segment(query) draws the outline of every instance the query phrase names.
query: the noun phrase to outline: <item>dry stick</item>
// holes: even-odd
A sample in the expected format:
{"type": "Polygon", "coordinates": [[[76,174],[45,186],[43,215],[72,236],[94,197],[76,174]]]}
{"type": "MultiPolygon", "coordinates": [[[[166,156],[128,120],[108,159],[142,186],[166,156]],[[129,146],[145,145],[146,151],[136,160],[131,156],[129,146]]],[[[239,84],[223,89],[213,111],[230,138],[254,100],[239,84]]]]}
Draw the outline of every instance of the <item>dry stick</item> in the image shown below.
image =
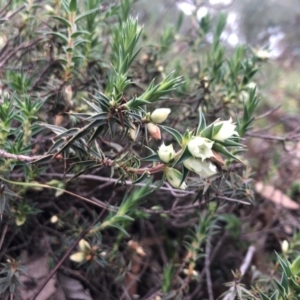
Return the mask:
{"type": "Polygon", "coordinates": [[[8,228],[8,225],[5,225],[4,230],[3,230],[0,242],[0,250],[1,250],[4,239],[8,228]]]}
{"type": "Polygon", "coordinates": [[[210,261],[211,245],[210,238],[208,238],[206,242],[205,251],[205,270],[206,276],[207,288],[208,292],[209,300],[214,300],[214,296],[213,293],[211,277],[210,266],[210,261]]]}
{"type": "Polygon", "coordinates": [[[17,52],[22,50],[31,48],[33,46],[43,40],[43,38],[39,38],[31,43],[23,44],[18,47],[13,51],[9,53],[8,52],[0,63],[0,68],[2,68],[11,57],[17,52]]]}
{"type": "Polygon", "coordinates": [[[33,156],[17,155],[10,153],[9,153],[5,151],[0,149],[0,157],[2,157],[19,161],[32,162],[32,161],[40,159],[44,157],[45,156],[33,156]]]}
{"type": "MultiPolygon", "coordinates": [[[[251,263],[253,256],[256,250],[256,249],[252,244],[248,249],[246,256],[240,268],[240,278],[242,278],[242,277],[246,272],[251,263]]],[[[229,300],[231,295],[231,293],[229,293],[222,299],[225,300],[229,300]]],[[[235,285],[233,285],[229,290],[229,292],[231,292],[235,289],[235,285]]]]}
{"type": "Polygon", "coordinates": [[[102,208],[111,210],[112,211],[116,211],[118,210],[114,207],[109,206],[99,200],[95,201],[89,199],[79,195],[63,189],[57,187],[44,184],[21,182],[16,182],[8,180],[0,176],[0,180],[15,185],[23,186],[28,187],[38,187],[52,189],[66,193],[75,197],[102,208]]]}
{"type": "Polygon", "coordinates": [[[2,14],[8,7],[12,1],[13,0],[9,0],[5,6],[0,10],[0,17],[3,17],[1,16],[2,14]]]}
{"type": "Polygon", "coordinates": [[[68,250],[55,267],[49,274],[42,285],[39,288],[32,299],[33,300],[35,300],[52,277],[58,270],[60,267],[64,262],[70,255],[81,239],[83,239],[85,235],[89,232],[96,223],[99,222],[103,215],[106,210],[104,208],[95,220],[87,229],[83,230],[81,234],[78,237],[73,244],[68,250]]]}
{"type": "Polygon", "coordinates": [[[267,140],[284,141],[295,141],[299,139],[300,139],[300,134],[288,135],[287,135],[284,137],[279,137],[266,134],[265,135],[263,134],[254,133],[248,132],[250,133],[246,133],[246,136],[250,136],[250,137],[263,139],[267,140]]]}
{"type": "MultiPolygon", "coordinates": [[[[98,181],[105,181],[114,183],[118,183],[122,184],[122,182],[118,179],[93,175],[80,175],[79,179],[88,179],[98,181]]],[[[166,190],[172,192],[177,196],[175,197],[183,197],[187,194],[194,194],[197,192],[193,191],[177,190],[168,185],[168,187],[160,187],[160,190],[166,190]],[[176,195],[175,193],[176,190],[176,195]]],[[[45,174],[41,174],[41,176],[52,177],[62,177],[71,178],[75,175],[73,174],[66,174],[52,173],[49,173],[45,174]]],[[[130,185],[134,184],[133,183],[133,182],[129,180],[125,180],[125,184],[130,185]]],[[[135,186],[143,186],[146,184],[144,183],[135,183],[135,186]]],[[[155,185],[150,185],[150,187],[158,187],[155,185]]]]}

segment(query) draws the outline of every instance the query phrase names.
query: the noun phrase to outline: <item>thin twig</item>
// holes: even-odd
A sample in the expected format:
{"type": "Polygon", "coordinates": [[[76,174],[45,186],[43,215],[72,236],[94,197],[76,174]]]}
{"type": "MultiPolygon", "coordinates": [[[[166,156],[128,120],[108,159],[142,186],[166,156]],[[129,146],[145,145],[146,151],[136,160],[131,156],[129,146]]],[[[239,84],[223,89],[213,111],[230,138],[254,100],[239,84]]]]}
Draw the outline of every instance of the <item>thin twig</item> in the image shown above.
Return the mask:
{"type": "MultiPolygon", "coordinates": [[[[239,270],[240,270],[240,280],[246,272],[250,265],[252,261],[253,256],[256,250],[256,249],[252,244],[248,249],[247,253],[239,270]]],[[[235,287],[235,285],[234,285],[229,289],[229,293],[222,299],[225,300],[229,300],[231,296],[231,292],[234,291],[235,287]]]]}
{"type": "Polygon", "coordinates": [[[274,136],[270,135],[266,135],[250,132],[245,135],[247,136],[268,140],[283,141],[295,141],[299,139],[300,139],[300,134],[291,135],[287,135],[283,137],[274,136]]]}
{"type": "Polygon", "coordinates": [[[9,0],[5,6],[0,10],[0,17],[3,17],[1,16],[3,12],[7,9],[10,4],[11,4],[12,0],[9,0]]]}
{"type": "Polygon", "coordinates": [[[211,245],[210,238],[208,238],[206,242],[205,251],[205,267],[206,279],[208,295],[209,296],[209,300],[214,300],[214,297],[213,293],[211,277],[210,268],[210,261],[211,245]]]}
{"type": "Polygon", "coordinates": [[[0,157],[7,158],[7,159],[11,159],[19,161],[30,162],[43,158],[45,156],[32,156],[18,155],[6,152],[6,151],[0,149],[0,157]]]}
{"type": "Polygon", "coordinates": [[[117,211],[117,208],[115,207],[109,206],[107,205],[103,202],[99,200],[95,201],[92,200],[79,195],[64,189],[57,187],[44,184],[35,183],[19,182],[11,181],[4,178],[0,176],[0,180],[15,185],[23,186],[28,187],[39,187],[43,188],[52,189],[71,195],[77,198],[87,202],[95,205],[99,207],[113,211],[117,211]]]}
{"type": "MultiPolygon", "coordinates": [[[[122,182],[118,179],[100,176],[94,175],[80,175],[80,177],[78,178],[84,179],[88,179],[98,181],[107,182],[111,182],[120,184],[124,183],[127,185],[131,185],[133,184],[137,186],[143,186],[146,184],[142,183],[134,183],[130,180],[125,180],[127,181],[122,182]]],[[[176,197],[183,197],[187,195],[188,194],[193,194],[197,193],[195,191],[191,191],[179,190],[172,188],[169,184],[168,187],[161,187],[160,190],[166,190],[171,192],[171,191],[175,193],[176,197]]],[[[66,174],[52,173],[49,173],[45,174],[41,174],[42,176],[53,177],[62,177],[71,178],[75,175],[73,174],[66,174]]],[[[158,186],[152,184],[150,187],[155,188],[158,186]]]]}
{"type": "Polygon", "coordinates": [[[0,245],[0,250],[1,250],[4,239],[8,228],[8,225],[5,225],[4,229],[1,236],[0,245]]]}
{"type": "Polygon", "coordinates": [[[21,50],[28,49],[30,48],[41,41],[44,38],[39,38],[34,41],[30,43],[20,45],[20,46],[14,49],[15,50],[11,52],[5,57],[4,57],[0,63],[0,68],[2,68],[12,56],[21,50]]]}

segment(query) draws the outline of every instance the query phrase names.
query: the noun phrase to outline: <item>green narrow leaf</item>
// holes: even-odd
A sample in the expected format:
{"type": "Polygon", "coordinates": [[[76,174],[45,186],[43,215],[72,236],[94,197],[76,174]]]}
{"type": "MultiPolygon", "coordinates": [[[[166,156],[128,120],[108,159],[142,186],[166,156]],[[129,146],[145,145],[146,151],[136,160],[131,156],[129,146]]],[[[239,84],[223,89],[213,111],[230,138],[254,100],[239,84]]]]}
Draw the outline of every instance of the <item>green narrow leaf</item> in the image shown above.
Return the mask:
{"type": "Polygon", "coordinates": [[[155,162],[160,162],[160,158],[159,158],[158,154],[154,153],[156,154],[153,154],[147,157],[141,159],[142,161],[155,162]]]}
{"type": "Polygon", "coordinates": [[[179,186],[181,186],[183,182],[184,182],[187,177],[189,173],[189,170],[186,168],[184,167],[186,166],[182,165],[182,178],[179,186]]]}
{"type": "Polygon", "coordinates": [[[145,179],[149,179],[149,174],[146,172],[144,172],[141,176],[132,182],[134,184],[139,183],[143,181],[145,181],[145,179]]]}
{"type": "MultiPolygon", "coordinates": [[[[72,34],[71,37],[73,39],[74,39],[81,35],[90,35],[90,32],[82,30],[81,31],[77,31],[72,34]]],[[[86,42],[89,42],[87,39],[86,42]]]]}
{"type": "Polygon", "coordinates": [[[172,166],[174,167],[178,165],[184,161],[185,160],[191,157],[192,156],[189,151],[187,147],[185,147],[184,152],[183,150],[180,156],[174,163],[172,166]]]}
{"type": "Polygon", "coordinates": [[[69,7],[70,12],[74,12],[73,13],[77,11],[77,0],[71,0],[69,6],[69,7]]]}
{"type": "Polygon", "coordinates": [[[98,12],[100,8],[95,8],[93,9],[92,9],[88,11],[81,14],[75,18],[75,22],[77,22],[82,19],[89,15],[97,12],[97,10],[98,12]]]}
{"type": "Polygon", "coordinates": [[[206,125],[206,121],[201,107],[198,108],[198,113],[199,121],[196,133],[197,137],[199,135],[201,131],[205,129],[206,125]]]}
{"type": "Polygon", "coordinates": [[[288,278],[293,276],[293,274],[290,267],[290,263],[286,260],[282,259],[280,255],[276,252],[277,259],[279,262],[281,266],[281,267],[286,274],[288,278]]]}
{"type": "Polygon", "coordinates": [[[160,127],[170,133],[176,140],[180,145],[182,141],[182,135],[176,130],[170,127],[169,127],[162,125],[157,125],[160,127]]]}
{"type": "Polygon", "coordinates": [[[212,148],[217,152],[225,155],[226,156],[236,160],[241,161],[238,158],[228,151],[224,147],[217,143],[214,143],[212,148]]]}
{"type": "Polygon", "coordinates": [[[300,271],[300,256],[298,256],[292,263],[290,269],[293,275],[299,275],[300,271]]]}
{"type": "Polygon", "coordinates": [[[203,137],[210,139],[211,139],[213,134],[213,130],[214,124],[210,124],[210,125],[205,128],[205,129],[200,132],[200,136],[203,137]]]}
{"type": "Polygon", "coordinates": [[[50,32],[45,34],[49,35],[47,34],[52,35],[53,35],[62,39],[67,43],[68,43],[68,37],[60,33],[56,32],[50,32]]]}
{"type": "Polygon", "coordinates": [[[92,144],[91,143],[95,138],[97,138],[97,136],[101,133],[104,128],[104,126],[99,126],[99,128],[98,126],[92,135],[88,142],[88,144],[92,144]]]}
{"type": "Polygon", "coordinates": [[[57,16],[52,16],[52,18],[57,20],[59,21],[67,27],[69,28],[71,27],[71,23],[67,20],[64,18],[57,16]]]}
{"type": "Polygon", "coordinates": [[[284,299],[286,295],[286,292],[283,286],[275,279],[274,278],[274,282],[280,294],[284,299]]]}

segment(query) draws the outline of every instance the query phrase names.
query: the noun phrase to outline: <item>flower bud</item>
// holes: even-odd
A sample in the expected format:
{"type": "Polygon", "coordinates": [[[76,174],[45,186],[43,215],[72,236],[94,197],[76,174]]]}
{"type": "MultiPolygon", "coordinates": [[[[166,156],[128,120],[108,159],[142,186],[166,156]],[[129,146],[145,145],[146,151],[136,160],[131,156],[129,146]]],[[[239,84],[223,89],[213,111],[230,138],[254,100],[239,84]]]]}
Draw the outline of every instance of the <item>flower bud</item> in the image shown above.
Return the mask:
{"type": "Polygon", "coordinates": [[[180,184],[182,180],[182,174],[177,170],[176,169],[167,167],[166,169],[165,167],[165,174],[168,181],[174,188],[178,188],[183,190],[186,189],[187,186],[185,182],[183,182],[180,186],[180,184]]]}
{"type": "Polygon", "coordinates": [[[79,247],[81,251],[86,251],[91,249],[91,248],[90,244],[86,241],[87,240],[81,239],[79,243],[79,247]]]}
{"type": "Polygon", "coordinates": [[[206,138],[200,137],[193,137],[188,143],[188,149],[189,151],[194,157],[203,159],[202,160],[202,161],[207,158],[214,156],[214,155],[211,149],[213,145],[214,142],[206,138]]]}
{"type": "Polygon", "coordinates": [[[168,146],[167,147],[164,143],[159,147],[158,152],[159,157],[163,162],[168,163],[175,157],[175,152],[172,144],[168,146]]]}
{"type": "Polygon", "coordinates": [[[70,256],[70,260],[71,260],[78,263],[83,262],[85,259],[85,253],[83,252],[77,252],[75,253],[70,256]]]}
{"type": "Polygon", "coordinates": [[[19,226],[23,225],[26,221],[26,216],[22,215],[19,215],[17,216],[15,222],[16,220],[16,225],[19,226]]]}
{"type": "Polygon", "coordinates": [[[152,123],[148,123],[147,126],[148,131],[153,138],[156,139],[161,139],[161,135],[160,128],[156,125],[152,123]]]}
{"type": "Polygon", "coordinates": [[[45,10],[49,13],[53,13],[56,11],[49,5],[47,3],[44,7],[45,10]]]}
{"type": "Polygon", "coordinates": [[[188,276],[190,276],[194,278],[196,278],[200,275],[199,274],[196,270],[189,271],[191,270],[185,268],[184,270],[183,268],[183,273],[188,276]]]}
{"type": "Polygon", "coordinates": [[[72,102],[73,97],[73,93],[71,85],[67,85],[69,86],[66,86],[65,91],[66,99],[69,104],[73,103],[72,102]]]}
{"type": "Polygon", "coordinates": [[[58,218],[56,215],[53,215],[50,220],[50,222],[54,224],[55,223],[57,223],[59,219],[58,218]]]}
{"type": "Polygon", "coordinates": [[[287,253],[289,248],[289,244],[287,240],[284,240],[281,244],[281,249],[283,253],[287,253]]]}
{"type": "Polygon", "coordinates": [[[235,131],[236,125],[232,123],[232,119],[231,118],[227,121],[219,121],[215,122],[215,127],[219,125],[221,125],[220,130],[219,128],[218,132],[213,135],[212,139],[215,140],[223,141],[233,136],[233,135],[237,135],[239,134],[235,131]]]}
{"type": "Polygon", "coordinates": [[[150,117],[152,122],[160,124],[158,123],[160,123],[164,122],[167,118],[169,114],[172,111],[168,108],[161,108],[153,111],[150,117]]]}
{"type": "Polygon", "coordinates": [[[133,124],[131,124],[132,128],[131,126],[128,131],[129,133],[130,138],[134,141],[135,141],[137,137],[137,132],[138,134],[136,126],[133,124]]]}

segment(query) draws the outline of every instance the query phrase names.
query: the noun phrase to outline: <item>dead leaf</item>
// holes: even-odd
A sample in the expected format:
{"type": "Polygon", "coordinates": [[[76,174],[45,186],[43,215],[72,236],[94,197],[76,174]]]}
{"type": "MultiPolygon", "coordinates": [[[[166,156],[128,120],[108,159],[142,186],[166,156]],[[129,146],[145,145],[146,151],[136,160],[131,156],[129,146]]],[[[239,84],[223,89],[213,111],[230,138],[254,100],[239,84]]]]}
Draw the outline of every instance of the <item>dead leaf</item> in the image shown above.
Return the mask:
{"type": "Polygon", "coordinates": [[[81,282],[73,278],[69,277],[66,276],[60,273],[58,273],[58,280],[65,294],[66,298],[70,300],[74,299],[79,300],[93,300],[90,294],[89,290],[85,290],[81,282]]]}
{"type": "Polygon", "coordinates": [[[221,167],[225,165],[225,163],[223,159],[220,154],[213,150],[212,151],[214,155],[215,156],[210,157],[209,159],[210,161],[215,163],[219,165],[221,167]]]}
{"type": "Polygon", "coordinates": [[[271,185],[266,185],[264,186],[262,182],[257,182],[255,186],[256,192],[258,193],[263,197],[269,200],[274,202],[275,204],[280,205],[287,209],[296,210],[300,208],[300,205],[294,201],[289,197],[285,194],[271,185]]]}
{"type": "MultiPolygon", "coordinates": [[[[41,285],[44,281],[49,272],[48,261],[48,256],[40,256],[32,258],[28,258],[26,253],[23,253],[22,258],[22,265],[26,268],[26,273],[20,275],[19,279],[22,285],[19,291],[21,299],[32,299],[35,294],[41,285]]],[[[37,300],[46,300],[50,298],[56,291],[55,282],[56,284],[56,276],[50,279],[46,285],[40,293],[36,299],[37,300]]]]}

